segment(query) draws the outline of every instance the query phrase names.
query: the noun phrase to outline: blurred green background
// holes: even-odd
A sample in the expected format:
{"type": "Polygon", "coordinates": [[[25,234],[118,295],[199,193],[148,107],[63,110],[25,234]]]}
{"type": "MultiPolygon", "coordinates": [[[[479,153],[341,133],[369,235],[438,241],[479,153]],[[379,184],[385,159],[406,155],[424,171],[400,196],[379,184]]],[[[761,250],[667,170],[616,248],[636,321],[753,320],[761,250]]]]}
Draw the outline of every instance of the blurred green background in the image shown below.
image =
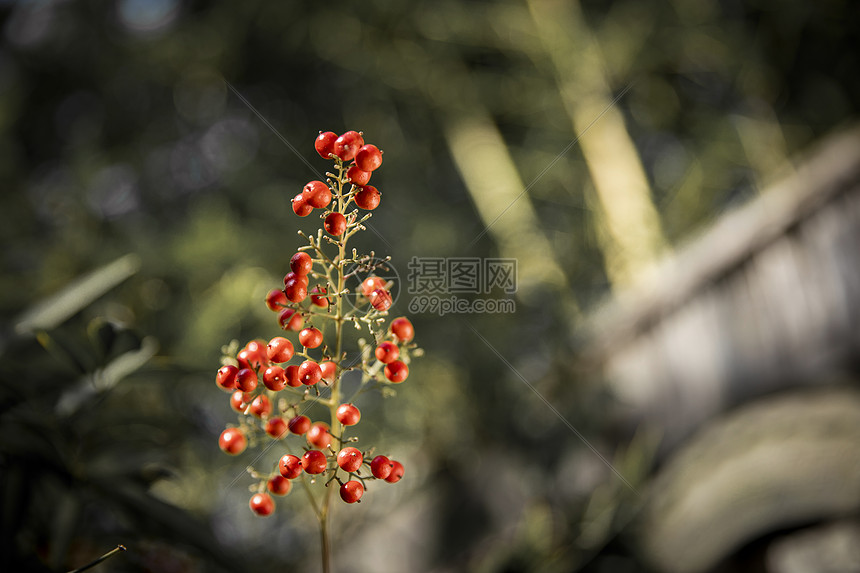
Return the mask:
{"type": "Polygon", "coordinates": [[[752,198],[808,144],[855,119],[860,101],[860,63],[848,37],[860,24],[852,2],[638,1],[361,2],[338,7],[329,3],[152,0],[7,2],[0,2],[0,178],[3,188],[0,362],[0,567],[7,571],[64,571],[81,566],[122,542],[130,551],[99,565],[98,571],[249,571],[278,566],[317,567],[316,525],[296,493],[278,502],[277,518],[255,519],[247,509],[247,458],[229,460],[217,449],[217,435],[234,416],[213,381],[223,343],[276,335],[278,325],[263,303],[266,291],[278,285],[300,240],[295,230],[313,231],[318,221],[294,217],[288,200],[307,182],[328,166],[311,148],[317,131],[357,129],[386,152],[383,167],[372,178],[384,198],[359,246],[391,257],[402,278],[412,257],[513,257],[520,264],[515,314],[440,315],[408,313],[409,293],[400,294],[394,315],[410,314],[425,353],[393,400],[362,403],[369,439],[403,459],[407,475],[399,485],[371,490],[360,507],[337,506],[334,524],[336,571],[427,571],[638,571],[643,567],[622,534],[636,497],[529,387],[529,383],[637,487],[649,469],[650,437],[619,435],[605,412],[610,398],[585,382],[575,365],[577,328],[594,307],[726,210],[752,198]],[[230,90],[225,79],[279,132],[283,141],[230,90]]]}

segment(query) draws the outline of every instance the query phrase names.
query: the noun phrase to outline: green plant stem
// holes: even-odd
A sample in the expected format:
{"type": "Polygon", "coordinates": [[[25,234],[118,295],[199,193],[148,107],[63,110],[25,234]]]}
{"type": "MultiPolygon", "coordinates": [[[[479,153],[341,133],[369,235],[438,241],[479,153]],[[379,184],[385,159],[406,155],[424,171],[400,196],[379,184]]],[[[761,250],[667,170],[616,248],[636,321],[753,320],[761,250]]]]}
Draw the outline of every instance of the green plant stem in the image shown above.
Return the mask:
{"type": "MultiPolygon", "coordinates": [[[[342,445],[342,436],[343,428],[336,416],[336,411],[339,405],[340,395],[340,383],[343,336],[343,325],[345,320],[342,293],[345,287],[344,266],[346,255],[346,244],[349,236],[344,235],[341,240],[337,241],[338,249],[338,257],[331,263],[337,274],[336,305],[334,318],[335,322],[335,352],[332,360],[338,365],[328,402],[331,424],[331,431],[335,445],[334,452],[339,451],[342,445]]],[[[322,567],[323,573],[330,573],[331,550],[328,527],[329,523],[329,512],[331,507],[332,489],[327,486],[318,517],[320,529],[322,567]]],[[[343,165],[339,163],[338,167],[337,188],[338,212],[345,214],[346,203],[343,197],[344,171],[343,165]]]]}

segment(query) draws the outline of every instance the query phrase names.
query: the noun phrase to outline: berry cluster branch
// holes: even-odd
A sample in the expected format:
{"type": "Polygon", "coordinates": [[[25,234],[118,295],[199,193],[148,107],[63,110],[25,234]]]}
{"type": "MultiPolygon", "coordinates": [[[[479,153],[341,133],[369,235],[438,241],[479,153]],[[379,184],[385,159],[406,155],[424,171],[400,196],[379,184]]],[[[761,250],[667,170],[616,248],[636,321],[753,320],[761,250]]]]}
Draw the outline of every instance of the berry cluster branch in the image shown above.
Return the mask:
{"type": "Polygon", "coordinates": [[[236,342],[223,347],[222,365],[216,375],[216,385],[230,394],[230,404],[238,416],[238,424],[228,426],[220,435],[219,446],[227,454],[238,455],[250,448],[281,444],[285,452],[271,471],[259,471],[249,465],[248,472],[255,481],[249,505],[254,514],[265,517],[275,511],[274,496],[285,496],[291,491],[293,481],[299,479],[320,525],[324,572],[328,571],[330,551],[328,528],[332,483],[337,484],[341,500],[349,504],[360,502],[370,481],[398,482],[404,475],[403,464],[384,455],[374,455],[374,448],[362,450],[352,445],[359,438],[347,434],[362,419],[355,400],[366,391],[379,390],[385,396],[394,395],[391,387],[408,379],[410,359],[422,353],[412,342],[415,330],[407,317],[394,318],[386,328],[394,284],[375,274],[391,260],[347,250],[349,239],[366,228],[364,224],[381,201],[379,189],[368,184],[372,174],[382,164],[382,152],[374,145],[365,143],[362,134],[351,130],[339,136],[331,132],[321,132],[314,145],[318,155],[335,163],[325,182],[312,180],[291,200],[294,213],[303,218],[320,208],[323,224],[316,234],[297,233],[307,242],[290,259],[290,270],[284,277],[283,288],[270,290],[265,301],[286,333],[298,333],[296,344],[284,335],[268,340],[250,340],[241,350],[236,342]],[[344,327],[348,323],[371,334],[372,344],[360,338],[357,354],[353,357],[344,350],[344,327]],[[361,381],[348,400],[342,400],[342,376],[349,371],[361,371],[361,381]],[[305,414],[314,403],[328,410],[328,420],[313,421],[305,414]],[[320,477],[326,489],[319,497],[312,486],[320,477]],[[292,438],[304,438],[304,443],[291,447],[292,438]],[[347,300],[355,300],[351,308],[347,308],[347,300]]]}

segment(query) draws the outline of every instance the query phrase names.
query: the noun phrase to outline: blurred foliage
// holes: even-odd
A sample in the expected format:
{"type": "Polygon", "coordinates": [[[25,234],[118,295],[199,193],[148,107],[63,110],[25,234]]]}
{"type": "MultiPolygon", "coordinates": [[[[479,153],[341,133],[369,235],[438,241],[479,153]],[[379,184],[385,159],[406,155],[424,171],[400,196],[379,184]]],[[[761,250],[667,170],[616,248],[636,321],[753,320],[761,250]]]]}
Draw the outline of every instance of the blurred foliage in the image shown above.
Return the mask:
{"type": "MultiPolygon", "coordinates": [[[[625,435],[612,425],[612,399],[586,384],[572,365],[575,320],[609,294],[603,223],[586,159],[577,145],[556,71],[524,2],[360,2],[337,8],[329,3],[83,0],[3,3],[0,55],[0,165],[2,225],[0,368],[4,570],[62,570],[83,564],[122,542],[130,548],[98,570],[176,571],[253,569],[315,560],[316,538],[303,523],[299,498],[282,501],[278,520],[255,520],[248,514],[241,465],[218,455],[216,437],[231,414],[212,381],[222,343],[276,334],[277,326],[261,300],[279,280],[297,243],[296,229],[312,230],[317,222],[293,217],[288,199],[316,174],[229,90],[225,78],[317,169],[311,142],[319,130],[361,129],[385,151],[385,164],[373,181],[385,196],[360,247],[390,255],[403,278],[410,257],[499,256],[501,248],[482,221],[451,153],[450,127],[464,118],[478,118],[498,129],[526,193],[511,210],[512,217],[530,205],[545,243],[524,256],[549,259],[562,270],[565,284],[539,284],[513,315],[414,316],[419,343],[426,351],[392,409],[381,401],[367,403],[368,434],[405,458],[408,475],[397,492],[373,492],[360,509],[337,512],[339,554],[352,548],[370,562],[390,549],[393,537],[409,552],[390,557],[393,568],[486,571],[628,571],[638,567],[622,533],[637,498],[522,382],[524,378],[635,485],[647,472],[653,437],[625,435]],[[54,300],[88,273],[134,253],[136,271],[112,281],[32,334],[15,330],[39,301],[54,300]],[[97,380],[124,356],[120,377],[100,387],[97,380]],[[134,361],[154,348],[158,354],[142,365],[134,361]]],[[[858,12],[848,0],[770,4],[749,0],[714,3],[701,0],[588,2],[581,2],[583,20],[599,48],[605,81],[638,153],[666,239],[673,246],[756,192],[810,142],[856,117],[860,97],[859,62],[848,36],[859,27],[858,12]]],[[[338,570],[367,570],[359,560],[338,570]]],[[[406,294],[394,308],[406,315],[406,294]]],[[[493,226],[505,229],[505,214],[493,226]]]]}

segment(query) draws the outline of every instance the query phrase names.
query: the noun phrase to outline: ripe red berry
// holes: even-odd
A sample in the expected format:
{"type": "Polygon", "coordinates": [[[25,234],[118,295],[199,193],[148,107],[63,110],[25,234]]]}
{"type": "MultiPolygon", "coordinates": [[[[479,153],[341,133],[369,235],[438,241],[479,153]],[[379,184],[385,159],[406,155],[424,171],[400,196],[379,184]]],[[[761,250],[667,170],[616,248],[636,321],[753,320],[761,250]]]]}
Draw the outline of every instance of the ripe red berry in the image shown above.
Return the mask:
{"type": "Polygon", "coordinates": [[[302,345],[307,348],[317,348],[323,343],[323,335],[321,331],[313,327],[309,327],[302,330],[299,334],[299,340],[302,345]]]}
{"type": "Polygon", "coordinates": [[[289,280],[286,284],[284,290],[286,296],[289,301],[296,303],[302,302],[307,296],[307,286],[299,279],[294,278],[289,280]]]}
{"type": "Polygon", "coordinates": [[[280,475],[275,475],[267,481],[267,488],[270,493],[281,496],[287,495],[291,491],[292,483],[288,479],[280,475]]]}
{"type": "Polygon", "coordinates": [[[237,359],[242,367],[246,368],[257,369],[268,364],[268,359],[266,351],[266,343],[260,340],[251,340],[237,355],[237,359]]]}
{"type": "Polygon", "coordinates": [[[371,472],[373,476],[379,479],[386,479],[391,473],[394,466],[390,459],[383,455],[379,455],[374,457],[370,464],[371,468],[371,472]]]}
{"type": "Polygon", "coordinates": [[[269,367],[264,371],[263,378],[263,382],[267,389],[277,392],[283,389],[286,385],[286,376],[285,371],[282,367],[275,365],[269,367]]]}
{"type": "Polygon", "coordinates": [[[313,267],[313,259],[305,252],[301,251],[294,254],[291,258],[290,265],[291,271],[300,276],[304,276],[310,273],[313,267]]]}
{"type": "Polygon", "coordinates": [[[337,139],[338,136],[334,132],[329,131],[325,132],[320,132],[315,141],[314,146],[318,154],[324,159],[328,159],[333,152],[334,143],[337,139]]]}
{"type": "Polygon", "coordinates": [[[266,493],[257,493],[252,496],[249,503],[250,509],[257,515],[263,517],[270,515],[274,510],[275,506],[274,501],[271,496],[266,493]]]}
{"type": "Polygon", "coordinates": [[[352,503],[359,502],[364,492],[364,487],[359,481],[351,480],[344,483],[339,490],[342,500],[348,503],[352,503]]]}
{"type": "Polygon", "coordinates": [[[334,236],[341,236],[346,230],[347,223],[344,215],[336,212],[331,212],[324,220],[324,229],[330,234],[334,236]]]}
{"type": "Polygon", "coordinates": [[[320,449],[327,448],[331,443],[332,438],[327,425],[321,422],[318,422],[311,425],[306,434],[306,439],[310,445],[320,449]]]}
{"type": "Polygon", "coordinates": [[[277,439],[283,439],[288,434],[288,426],[286,421],[280,417],[272,417],[265,423],[265,432],[271,437],[277,439]]]}
{"type": "Polygon", "coordinates": [[[242,390],[237,390],[230,396],[230,404],[232,409],[238,412],[244,412],[248,405],[247,401],[245,399],[245,394],[242,390]]]}
{"type": "Polygon", "coordinates": [[[223,365],[218,371],[216,375],[216,383],[221,389],[229,391],[236,387],[236,375],[240,369],[236,366],[232,365],[223,365]]]}
{"type": "Polygon", "coordinates": [[[331,361],[325,361],[320,363],[320,367],[322,374],[322,380],[330,384],[334,382],[336,374],[337,366],[335,362],[331,361]]]}
{"type": "Polygon", "coordinates": [[[284,330],[289,330],[297,332],[301,330],[304,324],[304,319],[302,315],[291,308],[287,308],[280,312],[278,319],[279,323],[284,330]]]}
{"type": "Polygon", "coordinates": [[[267,357],[271,362],[282,363],[287,362],[294,356],[294,348],[291,341],[283,337],[273,337],[267,345],[267,357]]]}
{"type": "Polygon", "coordinates": [[[309,386],[317,384],[322,379],[322,373],[319,365],[315,362],[310,360],[306,360],[299,366],[298,373],[299,380],[305,385],[309,386]]]}
{"type": "Polygon", "coordinates": [[[371,293],[369,300],[373,307],[380,312],[388,310],[391,306],[393,301],[392,297],[388,290],[383,288],[378,288],[371,293]]]}
{"type": "Polygon", "coordinates": [[[375,350],[375,357],[381,362],[385,364],[389,364],[395,361],[399,356],[399,349],[397,345],[389,341],[384,341],[379,344],[375,350]]]}
{"type": "Polygon", "coordinates": [[[282,290],[274,289],[267,294],[266,300],[266,304],[269,309],[273,311],[280,311],[288,302],[282,290]]]}
{"type": "Polygon", "coordinates": [[[345,447],[339,451],[336,457],[338,466],[345,471],[350,472],[354,472],[360,468],[363,462],[363,457],[360,451],[354,447],[345,447]]]}
{"type": "Polygon", "coordinates": [[[305,452],[301,461],[303,470],[309,474],[318,474],[322,473],[326,470],[327,462],[326,456],[323,452],[316,450],[310,450],[305,452]]]}
{"type": "Polygon", "coordinates": [[[336,411],[336,417],[344,426],[353,426],[359,422],[361,415],[360,411],[354,404],[341,404],[336,411]]]}
{"type": "Polygon", "coordinates": [[[401,342],[408,342],[412,340],[414,336],[414,328],[411,322],[405,317],[400,317],[395,319],[391,322],[390,329],[391,333],[401,342]]]}
{"type": "Polygon", "coordinates": [[[395,361],[385,366],[384,373],[387,379],[394,383],[401,383],[407,379],[409,372],[408,366],[403,362],[399,360],[395,360],[395,361]]]}
{"type": "Polygon", "coordinates": [[[360,148],[355,158],[355,162],[358,167],[364,171],[371,172],[381,166],[382,162],[382,153],[375,145],[367,144],[360,148]]]}
{"type": "Polygon", "coordinates": [[[399,481],[403,477],[404,473],[404,467],[400,462],[396,461],[392,461],[393,466],[391,471],[389,475],[384,480],[389,483],[395,483],[399,481]]]}
{"type": "Polygon", "coordinates": [[[267,417],[272,411],[272,404],[268,397],[264,394],[260,394],[252,401],[249,408],[249,412],[253,415],[259,418],[267,417]]]}
{"type": "Polygon", "coordinates": [[[287,385],[291,387],[298,387],[302,385],[301,381],[299,377],[299,365],[289,365],[285,370],[285,374],[287,385]]]}
{"type": "Polygon", "coordinates": [[[247,446],[247,440],[243,432],[238,428],[227,428],[220,434],[219,441],[219,447],[226,453],[233,455],[237,455],[243,452],[247,446]]]}
{"type": "Polygon", "coordinates": [[[336,139],[333,146],[333,152],[343,161],[349,161],[353,159],[364,144],[364,141],[360,133],[353,131],[347,131],[336,139]]]}
{"type": "Polygon", "coordinates": [[[372,276],[365,278],[361,285],[362,294],[367,298],[369,298],[372,292],[377,289],[386,287],[386,282],[383,278],[376,276],[372,276]]]}
{"type": "Polygon", "coordinates": [[[298,477],[303,470],[301,459],[294,455],[288,454],[281,457],[279,461],[279,471],[282,476],[288,479],[294,479],[298,477]]]}
{"type": "Polygon", "coordinates": [[[316,306],[323,307],[327,307],[329,304],[329,300],[326,295],[328,290],[320,285],[315,285],[310,292],[311,299],[311,303],[316,306]]]}
{"type": "Polygon", "coordinates": [[[299,275],[292,271],[286,273],[284,277],[283,282],[285,286],[291,282],[297,282],[301,284],[307,288],[309,283],[309,278],[305,275],[299,275]]]}
{"type": "Polygon", "coordinates": [[[358,186],[362,186],[366,185],[369,181],[371,177],[371,173],[368,171],[361,170],[358,166],[354,164],[347,171],[347,176],[350,182],[358,186]]]}
{"type": "Polygon", "coordinates": [[[302,415],[298,415],[290,419],[288,426],[291,433],[298,435],[305,435],[311,426],[311,420],[306,416],[302,415]]]}
{"type": "Polygon", "coordinates": [[[332,199],[331,191],[327,184],[321,181],[311,181],[304,186],[301,194],[304,201],[309,205],[315,208],[324,208],[328,206],[332,199]]]}
{"type": "Polygon", "coordinates": [[[357,207],[367,210],[374,210],[379,204],[382,197],[376,187],[367,185],[355,194],[354,200],[357,207]]]}
{"type": "Polygon", "coordinates": [[[243,392],[251,392],[256,388],[258,381],[257,374],[252,370],[248,368],[244,368],[239,370],[236,376],[236,387],[243,392]]]}
{"type": "Polygon", "coordinates": [[[310,215],[313,210],[313,206],[307,203],[301,193],[299,193],[291,200],[293,212],[297,215],[303,217],[310,215]]]}

